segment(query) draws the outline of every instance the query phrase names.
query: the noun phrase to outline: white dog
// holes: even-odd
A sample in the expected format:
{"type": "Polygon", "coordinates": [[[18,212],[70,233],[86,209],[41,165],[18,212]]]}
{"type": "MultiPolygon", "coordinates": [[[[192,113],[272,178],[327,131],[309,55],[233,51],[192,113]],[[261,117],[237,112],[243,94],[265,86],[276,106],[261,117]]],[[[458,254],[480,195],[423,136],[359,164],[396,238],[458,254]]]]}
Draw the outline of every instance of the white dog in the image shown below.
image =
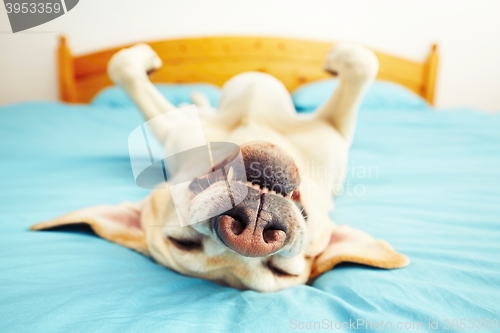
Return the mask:
{"type": "MultiPolygon", "coordinates": [[[[408,258],[394,251],[388,243],[346,226],[337,226],[329,219],[333,194],[342,188],[349,150],[355,125],[357,109],[366,90],[375,77],[378,69],[378,60],[372,52],[361,46],[349,44],[339,44],[328,53],[324,63],[324,70],[339,76],[339,85],[329,100],[311,115],[306,117],[297,115],[288,92],[282,83],[270,75],[259,73],[245,73],[235,76],[224,85],[217,112],[209,111],[203,96],[195,95],[193,100],[201,107],[201,123],[208,142],[232,142],[240,146],[247,179],[245,197],[231,209],[198,223],[180,226],[168,189],[156,189],[142,202],[86,208],[33,226],[33,231],[77,223],[88,223],[99,236],[150,256],[159,263],[185,275],[203,278],[241,289],[251,289],[261,291],[275,291],[291,286],[304,283],[344,261],[386,268],[405,267],[409,262],[408,258]],[[315,168],[330,172],[315,172],[315,168]]],[[[113,81],[124,88],[148,120],[175,109],[152,85],[147,74],[161,67],[161,60],[149,46],[140,44],[116,53],[108,64],[108,72],[113,81]]],[[[238,182],[227,175],[226,179],[215,179],[196,194],[185,198],[189,205],[183,217],[187,220],[216,210],[223,186],[228,183],[238,182]]],[[[160,142],[174,150],[181,143],[178,138],[182,127],[175,122],[156,123],[153,130],[160,142]]]]}

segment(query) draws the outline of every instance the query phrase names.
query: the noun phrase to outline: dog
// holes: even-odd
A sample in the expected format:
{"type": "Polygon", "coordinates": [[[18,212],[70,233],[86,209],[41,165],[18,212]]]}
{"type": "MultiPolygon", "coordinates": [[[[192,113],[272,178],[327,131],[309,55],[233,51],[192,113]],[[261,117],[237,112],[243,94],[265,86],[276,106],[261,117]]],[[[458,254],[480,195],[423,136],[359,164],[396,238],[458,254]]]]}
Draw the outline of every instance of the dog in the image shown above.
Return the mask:
{"type": "MultiPolygon", "coordinates": [[[[396,251],[385,241],[375,239],[366,233],[344,225],[338,226],[329,217],[333,197],[342,187],[359,106],[366,91],[378,72],[378,61],[373,52],[359,45],[339,42],[325,55],[324,70],[339,77],[339,85],[327,102],[310,115],[300,115],[296,113],[290,96],[284,85],[271,75],[251,71],[237,75],[223,85],[220,101],[216,111],[210,108],[204,96],[194,94],[193,99],[199,110],[201,125],[208,142],[229,142],[239,145],[247,180],[243,185],[246,195],[229,209],[203,221],[181,226],[168,186],[155,190],[142,201],[86,208],[32,226],[31,230],[42,230],[70,224],[86,223],[101,237],[144,254],[164,266],[185,275],[209,280],[238,289],[272,292],[311,281],[341,262],[350,262],[388,269],[405,267],[410,259],[396,251]],[[337,171],[328,174],[317,172],[307,165],[337,171]]],[[[177,109],[159,93],[147,76],[162,66],[161,60],[147,44],[139,44],[116,52],[108,64],[108,74],[116,84],[122,87],[138,106],[147,121],[177,109]]],[[[221,190],[230,178],[216,180],[195,196],[185,197],[186,211],[181,213],[186,220],[217,210],[221,190]]],[[[166,147],[176,148],[181,142],[178,138],[179,126],[174,122],[157,124],[153,130],[159,141],[166,147]]]]}

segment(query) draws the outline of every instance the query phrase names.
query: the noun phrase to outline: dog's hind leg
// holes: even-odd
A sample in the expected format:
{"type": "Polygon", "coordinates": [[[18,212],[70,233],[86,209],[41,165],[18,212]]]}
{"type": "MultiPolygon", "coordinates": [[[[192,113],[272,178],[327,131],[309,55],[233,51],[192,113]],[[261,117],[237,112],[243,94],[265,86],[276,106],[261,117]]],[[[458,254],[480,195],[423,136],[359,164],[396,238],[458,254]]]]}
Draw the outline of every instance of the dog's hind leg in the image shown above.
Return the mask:
{"type": "MultiPolygon", "coordinates": [[[[170,103],[156,88],[149,80],[148,75],[161,67],[162,61],[149,45],[143,44],[138,44],[129,48],[123,49],[116,53],[110,60],[108,64],[108,73],[111,79],[118,85],[122,87],[140,109],[146,119],[149,120],[164,113],[175,109],[175,106],[170,103]]],[[[175,124],[160,119],[152,124],[152,129],[160,142],[164,142],[169,130],[169,126],[175,126],[175,124]]]]}
{"type": "Polygon", "coordinates": [[[327,102],[321,106],[316,110],[315,117],[323,119],[329,123],[345,138],[349,141],[351,141],[356,121],[357,111],[366,90],[374,79],[378,70],[378,60],[373,52],[360,45],[345,43],[339,43],[330,50],[325,59],[324,64],[324,69],[334,75],[338,75],[339,79],[339,85],[327,102]]]}

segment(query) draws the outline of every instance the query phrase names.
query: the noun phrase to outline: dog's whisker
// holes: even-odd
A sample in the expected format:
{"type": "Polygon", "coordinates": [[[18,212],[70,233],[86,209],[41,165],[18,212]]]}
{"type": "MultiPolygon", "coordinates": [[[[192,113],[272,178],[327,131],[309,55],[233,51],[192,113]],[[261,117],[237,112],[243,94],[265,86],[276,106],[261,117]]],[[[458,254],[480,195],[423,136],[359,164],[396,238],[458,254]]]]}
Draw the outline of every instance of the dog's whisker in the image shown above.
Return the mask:
{"type": "Polygon", "coordinates": [[[178,227],[181,225],[146,225],[146,227],[178,227]]]}
{"type": "Polygon", "coordinates": [[[228,182],[232,180],[234,173],[232,165],[229,169],[228,173],[227,174],[227,180],[228,182]]]}
{"type": "Polygon", "coordinates": [[[199,185],[200,191],[200,192],[204,190],[205,190],[201,183],[200,182],[199,178],[196,178],[197,184],[199,185]]]}

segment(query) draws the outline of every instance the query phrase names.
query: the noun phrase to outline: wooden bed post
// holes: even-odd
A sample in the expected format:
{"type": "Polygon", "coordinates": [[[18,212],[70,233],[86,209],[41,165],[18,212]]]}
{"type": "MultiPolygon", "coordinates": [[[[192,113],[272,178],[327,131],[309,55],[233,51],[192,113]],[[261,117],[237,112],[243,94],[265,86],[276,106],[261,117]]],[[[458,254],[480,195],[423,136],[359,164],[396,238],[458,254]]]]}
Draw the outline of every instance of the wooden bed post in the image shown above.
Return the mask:
{"type": "Polygon", "coordinates": [[[437,44],[432,44],[431,51],[427,58],[424,68],[423,89],[423,95],[426,100],[432,105],[434,105],[434,101],[436,85],[437,72],[439,61],[439,57],[437,51],[437,44]]]}
{"type": "Polygon", "coordinates": [[[74,74],[73,62],[73,58],[69,49],[67,46],[66,39],[64,36],[60,36],[59,40],[58,55],[58,69],[59,91],[59,96],[61,101],[73,103],[79,102],[78,101],[76,86],[76,82],[74,74]]]}

